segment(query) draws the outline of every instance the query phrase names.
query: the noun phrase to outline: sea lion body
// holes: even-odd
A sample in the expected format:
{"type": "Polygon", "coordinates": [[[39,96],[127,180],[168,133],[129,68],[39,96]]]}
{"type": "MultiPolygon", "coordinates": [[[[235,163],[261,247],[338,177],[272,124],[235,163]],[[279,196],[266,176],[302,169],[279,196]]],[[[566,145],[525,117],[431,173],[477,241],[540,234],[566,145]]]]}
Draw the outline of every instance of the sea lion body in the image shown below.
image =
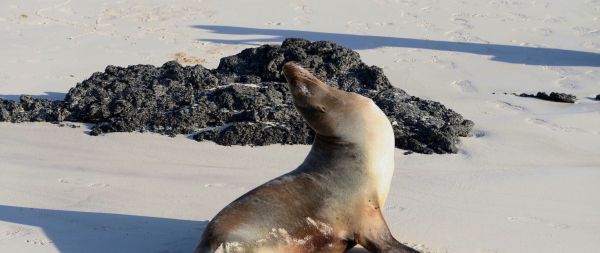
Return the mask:
{"type": "Polygon", "coordinates": [[[302,164],[296,169],[264,184],[238,198],[216,215],[206,227],[195,253],[230,252],[254,252],[258,253],[277,252],[303,253],[318,252],[345,252],[358,243],[372,252],[417,252],[395,241],[382,216],[380,208],[384,204],[388,194],[394,167],[394,140],[392,128],[385,114],[369,99],[354,93],[344,92],[328,86],[320,81],[306,70],[292,63],[286,63],[283,72],[290,86],[295,106],[317,134],[311,150],[302,164]]]}

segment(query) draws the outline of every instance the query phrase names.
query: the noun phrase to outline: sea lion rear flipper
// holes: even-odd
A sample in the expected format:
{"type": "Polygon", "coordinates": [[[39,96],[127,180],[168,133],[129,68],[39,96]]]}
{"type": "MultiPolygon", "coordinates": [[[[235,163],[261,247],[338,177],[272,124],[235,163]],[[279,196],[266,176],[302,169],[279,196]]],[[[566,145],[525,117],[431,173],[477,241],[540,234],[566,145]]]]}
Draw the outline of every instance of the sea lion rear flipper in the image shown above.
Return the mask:
{"type": "Polygon", "coordinates": [[[380,211],[377,209],[376,214],[368,218],[368,222],[365,222],[366,226],[361,229],[364,231],[359,231],[357,242],[370,252],[377,253],[422,253],[401,243],[394,238],[389,229],[380,211]]]}

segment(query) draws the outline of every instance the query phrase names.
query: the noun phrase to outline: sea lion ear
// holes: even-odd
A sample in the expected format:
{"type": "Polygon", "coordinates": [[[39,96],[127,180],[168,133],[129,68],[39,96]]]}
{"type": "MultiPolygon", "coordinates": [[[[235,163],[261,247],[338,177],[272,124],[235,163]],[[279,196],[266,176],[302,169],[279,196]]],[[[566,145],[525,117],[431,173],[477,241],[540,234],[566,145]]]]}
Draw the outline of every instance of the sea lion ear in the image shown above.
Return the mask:
{"type": "Polygon", "coordinates": [[[318,105],[317,108],[317,110],[323,113],[326,113],[327,111],[325,107],[326,106],[320,105],[318,105]]]}

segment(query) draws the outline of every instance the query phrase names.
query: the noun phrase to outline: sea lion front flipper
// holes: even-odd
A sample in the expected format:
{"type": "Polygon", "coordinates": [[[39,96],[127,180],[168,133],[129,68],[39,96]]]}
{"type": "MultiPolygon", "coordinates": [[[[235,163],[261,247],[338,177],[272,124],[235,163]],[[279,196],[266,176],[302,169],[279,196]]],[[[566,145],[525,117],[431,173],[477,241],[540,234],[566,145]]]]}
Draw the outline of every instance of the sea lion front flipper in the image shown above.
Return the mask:
{"type": "Polygon", "coordinates": [[[370,252],[375,253],[422,253],[401,243],[394,238],[389,229],[379,209],[377,209],[373,215],[369,217],[363,228],[357,235],[357,241],[359,244],[370,252]]]}

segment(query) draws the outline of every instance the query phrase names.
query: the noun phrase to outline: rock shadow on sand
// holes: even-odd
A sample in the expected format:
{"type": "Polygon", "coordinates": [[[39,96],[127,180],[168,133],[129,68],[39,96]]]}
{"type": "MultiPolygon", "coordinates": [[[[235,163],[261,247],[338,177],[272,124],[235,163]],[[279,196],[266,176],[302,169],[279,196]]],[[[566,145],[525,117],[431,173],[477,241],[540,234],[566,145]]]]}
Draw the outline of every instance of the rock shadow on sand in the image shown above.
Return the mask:
{"type": "Polygon", "coordinates": [[[85,212],[32,208],[0,205],[0,222],[6,222],[13,223],[9,227],[16,231],[3,231],[6,238],[8,234],[14,238],[23,237],[23,243],[38,244],[33,246],[52,246],[62,253],[101,253],[108,252],[149,253],[154,252],[159,253],[191,252],[195,246],[201,233],[208,221],[181,220],[176,219],[108,213],[85,212]],[[28,238],[28,232],[18,232],[28,230],[28,226],[33,226],[41,228],[49,241],[38,242],[34,239],[28,238]]]}
{"type": "Polygon", "coordinates": [[[491,56],[491,60],[509,63],[548,66],[573,66],[600,67],[600,54],[591,52],[552,48],[544,48],[508,45],[465,42],[443,41],[383,36],[318,32],[295,30],[253,28],[230,26],[207,25],[196,25],[192,28],[206,30],[216,34],[258,36],[271,36],[267,38],[227,39],[198,39],[202,41],[227,44],[244,44],[255,45],[259,43],[279,43],[288,38],[302,38],[314,41],[331,41],[356,50],[371,49],[385,47],[401,47],[467,53],[491,56]]]}

